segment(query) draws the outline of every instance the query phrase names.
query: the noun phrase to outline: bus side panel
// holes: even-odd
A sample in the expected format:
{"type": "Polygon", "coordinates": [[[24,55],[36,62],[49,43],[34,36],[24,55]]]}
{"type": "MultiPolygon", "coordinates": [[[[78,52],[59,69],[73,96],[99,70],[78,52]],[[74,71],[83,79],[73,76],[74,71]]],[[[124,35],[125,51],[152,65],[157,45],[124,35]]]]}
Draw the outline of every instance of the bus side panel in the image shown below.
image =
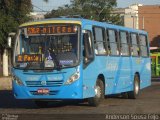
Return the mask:
{"type": "Polygon", "coordinates": [[[83,77],[83,83],[84,89],[83,96],[84,98],[93,97],[95,94],[94,88],[96,84],[96,81],[99,75],[103,75],[105,80],[105,85],[104,83],[105,89],[105,94],[111,94],[115,93],[116,90],[117,92],[117,84],[115,87],[115,82],[119,82],[119,78],[117,77],[119,73],[118,72],[118,62],[119,64],[120,57],[116,57],[100,56],[96,56],[93,62],[85,69],[84,68],[83,77]]]}
{"type": "Polygon", "coordinates": [[[97,77],[97,73],[98,69],[95,61],[91,63],[85,68],[84,67],[83,74],[83,98],[87,98],[95,96],[95,92],[94,89],[96,82],[97,77]]]}
{"type": "Polygon", "coordinates": [[[150,58],[133,57],[132,59],[133,65],[133,70],[132,75],[134,80],[134,77],[135,73],[139,73],[140,81],[140,87],[141,89],[151,85],[151,67],[150,58]]]}
{"type": "Polygon", "coordinates": [[[120,82],[119,81],[119,75],[118,75],[119,73],[118,68],[120,64],[118,64],[120,59],[119,57],[110,57],[108,56],[105,65],[106,63],[106,69],[104,73],[105,75],[105,79],[106,77],[105,82],[106,83],[105,92],[106,96],[107,94],[111,94],[115,93],[116,90],[117,92],[117,87],[116,83],[120,82]]]}
{"type": "Polygon", "coordinates": [[[115,79],[115,84],[117,88],[118,89],[114,89],[112,93],[119,93],[129,91],[131,90],[132,83],[131,85],[132,77],[131,78],[132,63],[130,57],[120,57],[118,64],[119,64],[118,66],[117,77],[115,79]]]}
{"type": "Polygon", "coordinates": [[[140,71],[140,76],[141,74],[140,78],[141,82],[140,87],[141,89],[147,87],[151,85],[151,65],[150,58],[143,58],[142,63],[142,65],[140,71]]]}
{"type": "Polygon", "coordinates": [[[94,88],[98,75],[103,75],[105,80],[105,93],[106,95],[109,94],[121,93],[122,92],[129,91],[133,88],[130,87],[132,86],[131,83],[132,79],[131,78],[131,61],[129,57],[119,57],[101,56],[96,56],[94,62],[89,65],[85,70],[84,68],[83,77],[83,91],[84,89],[83,96],[85,98],[92,97],[95,95],[94,88]]]}
{"type": "Polygon", "coordinates": [[[141,82],[141,89],[150,85],[151,83],[151,79],[150,62],[149,58],[127,57],[121,57],[101,56],[97,56],[92,64],[90,64],[85,70],[84,68],[83,77],[83,98],[93,97],[95,95],[94,90],[94,85],[95,87],[97,77],[101,74],[104,75],[105,81],[105,93],[106,95],[111,94],[121,93],[123,92],[132,91],[133,90],[134,76],[136,72],[139,73],[141,82]]]}
{"type": "Polygon", "coordinates": [[[109,64],[107,65],[106,78],[107,78],[106,81],[107,86],[106,87],[106,94],[112,94],[124,92],[129,91],[132,89],[131,84],[132,78],[131,73],[132,69],[132,65],[131,58],[129,57],[108,57],[108,62],[109,64]]]}

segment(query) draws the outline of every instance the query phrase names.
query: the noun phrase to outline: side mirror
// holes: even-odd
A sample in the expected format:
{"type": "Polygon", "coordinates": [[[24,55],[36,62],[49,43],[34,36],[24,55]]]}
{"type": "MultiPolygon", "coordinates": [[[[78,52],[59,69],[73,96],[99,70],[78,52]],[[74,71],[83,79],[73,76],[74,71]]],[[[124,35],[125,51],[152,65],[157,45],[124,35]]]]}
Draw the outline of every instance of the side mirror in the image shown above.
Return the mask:
{"type": "Polygon", "coordinates": [[[7,40],[8,47],[11,48],[12,46],[12,39],[15,34],[16,33],[9,33],[7,40]]]}
{"type": "Polygon", "coordinates": [[[12,44],[12,38],[9,36],[7,40],[8,46],[10,49],[12,47],[11,42],[12,44]]]}

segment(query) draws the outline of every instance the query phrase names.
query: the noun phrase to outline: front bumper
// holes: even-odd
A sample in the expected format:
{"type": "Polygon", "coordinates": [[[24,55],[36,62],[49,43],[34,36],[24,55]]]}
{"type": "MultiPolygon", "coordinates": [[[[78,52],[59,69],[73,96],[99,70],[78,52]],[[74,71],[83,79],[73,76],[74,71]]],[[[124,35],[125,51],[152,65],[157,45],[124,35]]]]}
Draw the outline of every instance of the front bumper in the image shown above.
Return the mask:
{"type": "Polygon", "coordinates": [[[52,100],[57,99],[82,99],[82,87],[79,83],[79,81],[75,81],[77,82],[70,84],[72,85],[64,85],[57,87],[31,87],[23,86],[19,86],[16,82],[12,81],[12,83],[13,93],[16,99],[54,99],[52,100]],[[48,89],[49,89],[50,92],[47,94],[37,94],[37,90],[41,88],[48,89]]]}

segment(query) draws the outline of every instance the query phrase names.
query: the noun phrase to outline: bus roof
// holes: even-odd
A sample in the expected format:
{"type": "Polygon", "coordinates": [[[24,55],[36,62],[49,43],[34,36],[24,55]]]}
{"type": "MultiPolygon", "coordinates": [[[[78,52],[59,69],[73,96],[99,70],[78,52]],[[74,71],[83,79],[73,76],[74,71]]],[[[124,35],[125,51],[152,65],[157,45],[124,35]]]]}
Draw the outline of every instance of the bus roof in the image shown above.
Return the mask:
{"type": "Polygon", "coordinates": [[[81,18],[49,18],[51,19],[46,19],[37,21],[33,21],[25,23],[21,25],[20,26],[20,27],[24,27],[34,25],[46,24],[55,23],[64,23],[79,24],[81,25],[86,24],[93,25],[103,27],[114,29],[122,30],[132,32],[137,32],[143,34],[147,34],[147,32],[142,30],[135,29],[129,28],[122,26],[120,26],[104,22],[100,22],[92,20],[85,19],[81,18]]]}

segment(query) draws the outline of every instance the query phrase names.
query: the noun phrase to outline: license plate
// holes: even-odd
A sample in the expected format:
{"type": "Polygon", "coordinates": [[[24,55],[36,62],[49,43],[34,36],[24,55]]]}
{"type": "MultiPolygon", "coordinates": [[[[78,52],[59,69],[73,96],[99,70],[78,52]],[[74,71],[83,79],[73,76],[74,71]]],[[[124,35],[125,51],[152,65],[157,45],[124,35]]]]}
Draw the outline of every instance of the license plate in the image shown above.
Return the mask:
{"type": "Polygon", "coordinates": [[[48,94],[49,93],[49,89],[38,89],[37,92],[39,94],[48,94]]]}

